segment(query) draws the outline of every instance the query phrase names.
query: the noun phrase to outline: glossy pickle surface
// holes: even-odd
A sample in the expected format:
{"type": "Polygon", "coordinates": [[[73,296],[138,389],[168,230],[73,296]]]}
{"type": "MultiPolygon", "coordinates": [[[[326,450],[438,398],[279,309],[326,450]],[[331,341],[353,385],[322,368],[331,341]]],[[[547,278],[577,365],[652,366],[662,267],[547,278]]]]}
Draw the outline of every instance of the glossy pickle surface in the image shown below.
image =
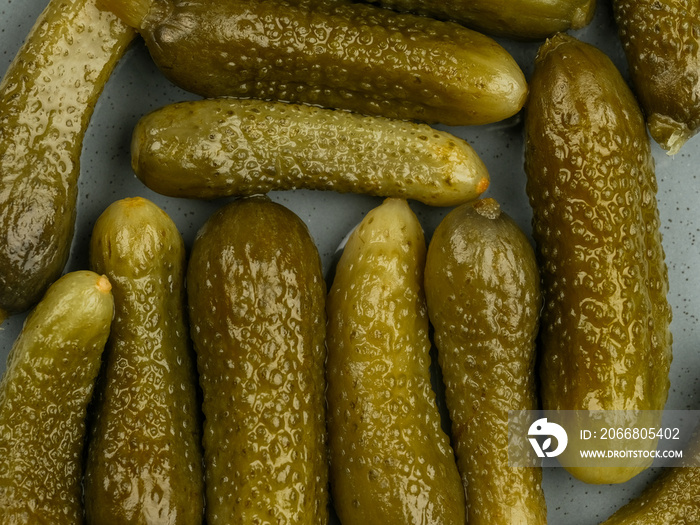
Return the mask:
{"type": "Polygon", "coordinates": [[[342,0],[267,0],[212,2],[208,0],[112,0],[108,6],[139,29],[156,64],[171,81],[184,89],[208,98],[223,96],[276,100],[352,110],[359,113],[453,125],[481,124],[501,120],[516,114],[525,102],[527,86],[523,73],[513,58],[493,39],[459,25],[342,0]]]}
{"type": "Polygon", "coordinates": [[[467,498],[468,524],[473,525],[511,525],[546,524],[547,514],[542,484],[542,471],[538,468],[517,468],[509,466],[509,412],[538,409],[535,381],[535,342],[542,303],[538,270],[533,249],[524,233],[493,199],[485,199],[455,209],[446,216],[434,232],[428,251],[425,273],[425,288],[429,317],[434,329],[434,337],[445,387],[445,397],[452,423],[452,439],[467,498]]]}
{"type": "Polygon", "coordinates": [[[140,118],[132,137],[132,166],[136,174],[148,187],[165,195],[193,198],[214,198],[233,195],[245,195],[300,188],[411,198],[435,206],[449,206],[473,200],[487,189],[489,182],[487,169],[472,148],[463,140],[425,125],[308,106],[255,100],[210,99],[169,105],[140,118]]]}
{"type": "Polygon", "coordinates": [[[620,38],[628,61],[630,74],[639,101],[646,114],[650,135],[670,154],[675,154],[700,128],[700,6],[696,0],[614,0],[612,4],[620,38]]]}
{"type": "Polygon", "coordinates": [[[0,83],[0,222],[3,226],[0,230],[0,309],[12,313],[24,311],[38,301],[50,283],[60,276],[69,254],[76,215],[77,183],[82,142],[97,99],[113,68],[135,35],[134,31],[109,12],[100,11],[93,0],[51,0],[36,22],[0,83]]]}
{"type": "Polygon", "coordinates": [[[85,270],[64,275],[52,285],[28,317],[8,356],[7,367],[0,383],[0,522],[4,525],[23,525],[31,523],[83,524],[82,492],[82,472],[86,414],[100,367],[102,353],[109,334],[114,309],[110,282],[104,277],[85,270]]]}
{"type": "Polygon", "coordinates": [[[335,508],[343,525],[401,523],[416,525],[456,524],[466,523],[464,492],[448,437],[443,431],[431,384],[427,312],[423,290],[423,272],[426,248],[421,226],[405,200],[388,198],[382,205],[370,211],[349,238],[337,266],[327,305],[328,319],[327,399],[332,491],[335,508]]]}
{"type": "MultiPolygon", "coordinates": [[[[597,49],[566,35],[557,35],[540,47],[531,84],[532,90],[525,121],[527,190],[533,210],[533,235],[537,243],[545,306],[542,315],[540,337],[542,345],[541,392],[544,410],[662,410],[667,399],[671,358],[670,307],[667,300],[668,278],[659,228],[654,165],[644,121],[634,97],[611,61],[597,49]]],[[[607,483],[624,482],[643,468],[571,468],[571,473],[587,482],[607,483]]]]}
{"type": "Polygon", "coordinates": [[[85,477],[85,500],[87,523],[92,524],[140,524],[195,525],[202,522],[204,497],[199,406],[196,392],[197,376],[185,321],[184,298],[185,246],[176,225],[163,210],[145,198],[137,197],[115,201],[100,216],[94,226],[90,247],[90,265],[93,270],[106,275],[112,284],[115,303],[115,316],[93,405],[94,415],[90,431],[85,477]]]}
{"type": "Polygon", "coordinates": [[[187,276],[190,319],[204,401],[204,450],[207,504],[206,517],[208,525],[261,523],[328,524],[328,470],[326,449],[324,360],[325,356],[325,287],[318,252],[304,223],[288,209],[263,197],[253,197],[232,202],[215,213],[198,232],[190,258],[187,276]]]}

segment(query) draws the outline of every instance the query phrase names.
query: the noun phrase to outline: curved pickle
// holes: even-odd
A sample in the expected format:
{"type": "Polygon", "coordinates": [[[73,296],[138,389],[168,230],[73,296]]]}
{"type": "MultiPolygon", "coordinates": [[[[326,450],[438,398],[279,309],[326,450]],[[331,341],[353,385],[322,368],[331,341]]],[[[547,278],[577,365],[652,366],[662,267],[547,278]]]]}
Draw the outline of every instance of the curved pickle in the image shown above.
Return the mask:
{"type": "Polygon", "coordinates": [[[87,523],[116,525],[142,523],[176,525],[195,525],[202,522],[204,498],[199,410],[196,392],[197,378],[194,360],[185,323],[184,298],[185,246],[176,226],[164,211],[148,200],[138,197],[116,201],[105,210],[95,223],[90,246],[90,262],[92,270],[105,274],[112,282],[116,313],[93,406],[95,414],[90,431],[85,477],[85,502],[87,523]]]}
{"type": "Polygon", "coordinates": [[[24,311],[38,301],[50,283],[60,276],[68,257],[76,215],[77,182],[82,141],[97,99],[118,60],[136,34],[111,13],[98,10],[93,0],[51,0],[36,22],[0,84],[0,224],[4,225],[0,230],[0,310],[10,313],[24,311]]]}
{"type": "Polygon", "coordinates": [[[113,313],[113,299],[109,280],[92,272],[80,271],[67,274],[55,282],[28,317],[9,355],[5,373],[0,384],[0,523],[12,525],[34,523],[79,524],[83,522],[82,495],[82,462],[86,414],[100,366],[102,353],[109,334],[113,313]]]}
{"type": "Polygon", "coordinates": [[[234,201],[216,212],[197,233],[189,263],[187,279],[191,332],[195,347],[203,394],[206,495],[206,518],[208,525],[229,525],[233,523],[285,523],[323,525],[329,521],[324,391],[325,289],[319,254],[304,223],[292,211],[261,196],[234,201]]]}
{"type": "Polygon", "coordinates": [[[182,88],[208,98],[227,96],[283,101],[346,109],[365,114],[451,125],[481,124],[503,120],[517,113],[524,104],[528,92],[525,77],[514,59],[492,39],[458,25],[342,0],[228,0],[224,3],[205,0],[113,0],[105,4],[141,33],[155,62],[166,77],[182,88]]]}
{"type": "Polygon", "coordinates": [[[132,142],[132,166],[138,176],[150,189],[174,197],[209,198],[302,188],[410,198],[436,206],[450,206],[475,199],[488,188],[489,176],[485,166],[470,146],[462,140],[424,125],[307,106],[252,100],[210,99],[166,106],[142,118],[134,130],[132,142]]]}
{"type": "Polygon", "coordinates": [[[509,411],[537,410],[537,404],[534,369],[536,356],[535,347],[541,301],[538,270],[533,249],[522,231],[493,199],[483,199],[471,205],[463,205],[450,212],[436,228],[428,250],[425,273],[425,287],[429,318],[434,327],[434,336],[446,391],[445,396],[452,422],[452,436],[458,465],[466,489],[468,521],[469,525],[540,525],[546,523],[547,515],[540,468],[510,468],[508,441],[509,411]]]}
{"type": "Polygon", "coordinates": [[[700,46],[699,42],[700,6],[696,0],[613,0],[613,8],[619,34],[629,65],[629,70],[636,93],[645,112],[650,133],[654,140],[671,155],[676,154],[687,141],[700,130],[700,46]]]}
{"type": "Polygon", "coordinates": [[[422,284],[425,258],[425,244],[420,224],[406,202],[399,199],[386,199],[382,205],[370,211],[349,238],[337,267],[334,281],[328,297],[327,380],[328,423],[331,465],[331,486],[335,508],[343,525],[383,525],[389,523],[412,525],[465,525],[465,496],[449,439],[441,428],[440,417],[430,382],[428,323],[422,284]]]}
{"type": "MultiPolygon", "coordinates": [[[[527,190],[533,210],[533,228],[543,280],[544,307],[540,335],[542,346],[541,394],[545,410],[602,410],[609,411],[662,410],[667,399],[671,358],[670,307],[667,299],[668,283],[656,196],[657,187],[649,140],[637,102],[612,62],[599,50],[561,33],[540,47],[532,80],[532,93],[527,110],[525,166],[528,178],[527,190]]],[[[574,476],[591,483],[617,483],[626,481],[649,465],[645,459],[642,464],[616,468],[577,466],[568,469],[574,476]]],[[[566,428],[571,438],[579,435],[575,424],[566,428]]],[[[607,412],[616,418],[621,413],[607,412]]]]}
{"type": "Polygon", "coordinates": [[[526,40],[543,39],[557,32],[581,28],[589,24],[595,12],[596,0],[452,0],[444,2],[437,2],[433,0],[366,0],[401,12],[415,13],[443,20],[452,20],[488,34],[526,40]]]}

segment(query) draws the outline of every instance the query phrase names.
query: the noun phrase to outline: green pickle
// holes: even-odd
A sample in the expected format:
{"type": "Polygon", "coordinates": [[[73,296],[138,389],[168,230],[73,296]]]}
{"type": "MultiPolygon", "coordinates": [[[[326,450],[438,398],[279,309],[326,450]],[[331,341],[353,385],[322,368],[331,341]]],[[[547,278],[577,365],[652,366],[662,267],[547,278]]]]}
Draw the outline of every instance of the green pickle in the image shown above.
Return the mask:
{"type": "Polygon", "coordinates": [[[437,2],[433,0],[366,0],[397,11],[415,13],[443,20],[452,20],[488,34],[526,40],[543,39],[557,32],[569,29],[579,29],[589,24],[595,11],[596,0],[451,0],[444,2],[437,2]]]}
{"type": "Polygon", "coordinates": [[[547,523],[541,468],[516,468],[509,466],[508,427],[509,410],[537,410],[535,379],[535,343],[541,306],[540,279],[534,251],[527,238],[514,221],[502,211],[494,199],[484,199],[472,205],[460,206],[447,215],[436,229],[429,246],[425,272],[425,288],[429,318],[434,327],[434,336],[445,386],[445,398],[452,422],[452,436],[459,469],[466,492],[469,525],[533,525],[547,523]]]}
{"type": "Polygon", "coordinates": [[[290,210],[263,197],[253,197],[232,202],[215,213],[200,230],[195,240],[187,272],[191,333],[194,341],[203,394],[206,495],[206,518],[209,525],[285,523],[322,525],[329,521],[325,412],[325,287],[318,252],[305,224],[290,210]]]}
{"type": "Polygon", "coordinates": [[[370,211],[349,238],[337,266],[334,280],[328,298],[328,330],[327,391],[332,496],[340,521],[345,525],[381,525],[396,523],[410,525],[465,524],[465,495],[448,436],[443,432],[430,377],[428,321],[423,290],[423,272],[426,248],[421,226],[406,202],[400,199],[386,199],[382,205],[370,211]]]}
{"type": "Polygon", "coordinates": [[[77,182],[80,171],[79,163],[83,139],[97,99],[118,60],[136,34],[111,13],[98,10],[93,0],[51,0],[36,22],[0,84],[0,222],[3,226],[0,230],[0,321],[6,314],[25,311],[39,300],[49,285],[61,275],[69,254],[76,216],[77,182]]]}
{"type": "Polygon", "coordinates": [[[488,172],[479,157],[466,142],[445,132],[435,130],[426,125],[375,117],[364,117],[344,111],[336,111],[309,106],[251,100],[211,99],[170,105],[155,111],[142,118],[134,130],[132,142],[132,165],[137,175],[150,189],[169,196],[195,198],[214,198],[233,195],[245,195],[300,188],[411,198],[431,205],[448,206],[476,199],[489,185],[488,172]]]}
{"type": "Polygon", "coordinates": [[[90,247],[90,263],[93,270],[105,274],[112,282],[115,305],[115,316],[93,405],[95,413],[90,430],[85,477],[85,502],[87,522],[91,524],[141,524],[194,525],[202,522],[204,497],[199,409],[196,391],[197,381],[194,359],[185,322],[184,295],[185,249],[183,241],[175,225],[165,212],[147,199],[138,197],[119,200],[109,206],[95,222],[90,247]]]}
{"type": "Polygon", "coordinates": [[[107,278],[88,271],[79,271],[66,274],[49,287],[42,299],[29,315],[8,357],[7,366],[0,384],[0,523],[7,525],[46,523],[58,525],[77,525],[83,523],[82,492],[82,462],[87,410],[101,363],[101,358],[110,330],[114,307],[111,285],[107,278]]]}
{"type": "MultiPolygon", "coordinates": [[[[544,410],[662,411],[667,398],[671,358],[670,307],[667,299],[668,277],[661,240],[653,157],[642,114],[634,97],[612,62],[600,50],[561,33],[544,44],[538,52],[525,122],[527,190],[533,210],[533,228],[543,280],[544,309],[542,314],[540,339],[542,344],[541,393],[544,410]]],[[[624,482],[646,467],[648,463],[617,468],[576,465],[569,468],[573,475],[592,484],[624,482]]],[[[575,424],[566,429],[571,439],[579,434],[575,424]]]]}
{"type": "Polygon", "coordinates": [[[700,27],[700,5],[697,0],[614,0],[612,4],[620,38],[629,64],[630,75],[641,105],[645,112],[651,136],[670,154],[676,154],[687,140],[700,131],[700,47],[699,43],[700,27]]]}
{"type": "Polygon", "coordinates": [[[358,113],[455,125],[481,124],[503,120],[517,113],[524,104],[527,94],[525,77],[514,59],[493,39],[459,25],[341,0],[229,0],[222,2],[206,0],[105,0],[105,4],[141,33],[156,64],[166,77],[182,88],[205,97],[229,96],[301,103],[352,110],[358,113]]]}

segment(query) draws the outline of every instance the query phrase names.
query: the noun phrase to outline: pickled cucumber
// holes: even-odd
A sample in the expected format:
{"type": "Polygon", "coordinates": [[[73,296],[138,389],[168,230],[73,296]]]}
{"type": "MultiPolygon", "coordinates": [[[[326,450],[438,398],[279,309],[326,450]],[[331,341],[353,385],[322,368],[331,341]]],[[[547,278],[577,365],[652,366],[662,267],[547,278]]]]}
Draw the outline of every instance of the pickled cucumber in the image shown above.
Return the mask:
{"type": "Polygon", "coordinates": [[[424,125],[375,117],[363,117],[344,111],[334,111],[314,107],[253,100],[210,99],[166,106],[142,118],[137,125],[132,139],[132,165],[137,176],[150,188],[165,195],[194,198],[211,198],[301,188],[412,198],[428,204],[447,206],[473,200],[488,188],[489,180],[487,170],[472,148],[462,140],[424,125]]]}
{"type": "Polygon", "coordinates": [[[4,310],[8,313],[24,311],[37,302],[50,284],[60,276],[68,257],[76,215],[77,182],[82,141],[97,99],[113,68],[136,33],[110,13],[99,10],[93,0],[51,0],[36,22],[0,84],[0,222],[3,226],[0,230],[0,319],[4,310]]]}
{"type": "Polygon", "coordinates": [[[85,501],[87,522],[91,524],[141,524],[194,525],[202,522],[204,497],[199,409],[196,394],[197,377],[184,318],[184,288],[185,250],[183,241],[175,225],[165,212],[148,200],[138,197],[118,201],[109,206],[95,222],[90,247],[90,263],[93,270],[106,274],[112,283],[116,312],[94,403],[95,416],[89,434],[89,444],[85,476],[85,501]]]}
{"type": "Polygon", "coordinates": [[[266,523],[325,524],[329,521],[324,391],[325,287],[318,253],[304,223],[291,211],[262,197],[254,197],[231,202],[213,215],[196,235],[187,273],[190,318],[204,400],[204,449],[206,488],[206,518],[209,525],[266,523]]]}
{"type": "Polygon", "coordinates": [[[449,439],[443,431],[430,380],[428,321],[422,284],[426,248],[420,224],[406,202],[400,199],[387,199],[382,205],[369,212],[348,240],[340,259],[328,298],[328,332],[327,391],[332,496],[340,521],[345,525],[382,525],[395,522],[410,525],[465,524],[465,496],[449,439]]]}
{"type": "Polygon", "coordinates": [[[650,134],[670,154],[676,154],[686,141],[700,130],[700,6],[696,0],[614,0],[613,7],[619,34],[629,65],[630,75],[642,107],[645,111],[650,134]]]}
{"type": "Polygon", "coordinates": [[[182,88],[205,97],[230,96],[301,103],[353,110],[358,113],[455,125],[481,124],[501,120],[518,113],[528,93],[524,75],[512,57],[492,39],[458,25],[412,15],[400,15],[388,10],[344,0],[266,0],[213,2],[208,0],[112,0],[104,3],[141,33],[155,62],[166,77],[182,88]]]}
{"type": "MultiPolygon", "coordinates": [[[[565,35],[557,35],[540,48],[532,80],[532,92],[526,115],[526,154],[527,190],[533,210],[533,228],[543,280],[544,309],[541,317],[542,367],[541,374],[543,407],[547,410],[662,410],[668,394],[671,356],[670,307],[667,300],[668,278],[661,239],[653,158],[641,111],[628,87],[610,60],[599,50],[565,35]]],[[[621,483],[638,472],[639,468],[591,468],[583,466],[569,468],[575,476],[592,483],[621,483]]],[[[573,426],[568,434],[579,435],[573,426]]]]}
{"type": "Polygon", "coordinates": [[[453,20],[475,29],[489,34],[520,39],[542,39],[560,31],[582,28],[591,21],[595,10],[596,0],[507,0],[499,2],[494,0],[454,0],[446,2],[439,2],[424,0],[367,0],[389,8],[403,12],[416,13],[444,20],[453,20]]]}
{"type": "Polygon", "coordinates": [[[107,278],[88,271],[68,273],[50,286],[42,300],[29,315],[8,357],[7,368],[0,384],[0,522],[4,525],[19,525],[39,523],[75,525],[83,522],[81,477],[86,413],[100,367],[102,353],[109,334],[114,309],[110,283],[107,278]]]}
{"type": "Polygon", "coordinates": [[[510,410],[537,410],[534,367],[536,355],[535,346],[541,303],[539,275],[534,252],[528,240],[513,220],[500,210],[499,204],[494,199],[484,199],[472,205],[460,206],[447,215],[436,229],[429,246],[425,272],[425,287],[429,318],[434,327],[434,335],[446,390],[445,396],[452,422],[452,438],[467,496],[468,524],[473,525],[546,524],[546,505],[541,484],[542,474],[540,468],[515,468],[509,466],[508,419],[510,410]]]}

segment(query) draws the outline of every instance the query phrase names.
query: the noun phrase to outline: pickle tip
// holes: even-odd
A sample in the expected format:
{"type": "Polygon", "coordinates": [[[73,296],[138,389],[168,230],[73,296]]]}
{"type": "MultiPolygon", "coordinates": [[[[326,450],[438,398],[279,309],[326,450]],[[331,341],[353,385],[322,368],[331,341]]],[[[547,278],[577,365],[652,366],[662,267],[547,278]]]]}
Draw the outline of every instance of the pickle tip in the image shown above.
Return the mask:
{"type": "Polygon", "coordinates": [[[104,275],[100,275],[98,279],[96,285],[97,289],[102,293],[108,293],[111,291],[112,287],[111,283],[108,278],[104,275]]]}

